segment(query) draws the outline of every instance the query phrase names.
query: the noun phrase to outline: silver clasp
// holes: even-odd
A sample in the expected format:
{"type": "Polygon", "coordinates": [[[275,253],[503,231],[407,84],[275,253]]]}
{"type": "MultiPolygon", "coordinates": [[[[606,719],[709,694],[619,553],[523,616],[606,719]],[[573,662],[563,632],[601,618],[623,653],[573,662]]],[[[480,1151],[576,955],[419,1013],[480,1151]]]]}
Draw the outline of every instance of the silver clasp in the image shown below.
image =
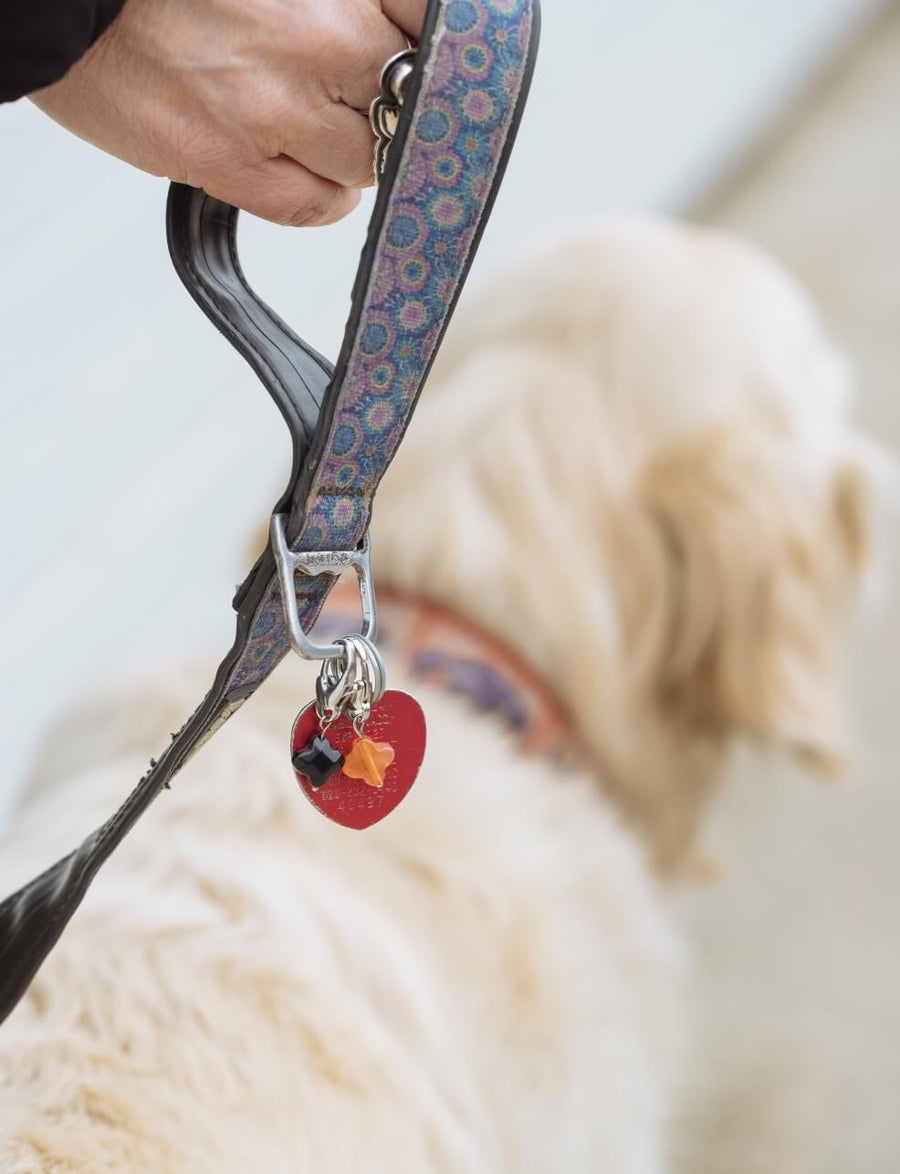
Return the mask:
{"type": "Polygon", "coordinates": [[[413,71],[416,51],[409,47],[388,60],[381,73],[379,93],[370,105],[369,114],[370,125],[376,137],[374,156],[374,179],[377,184],[385,168],[389,148],[395,136],[404,99],[406,86],[413,71]]]}
{"type": "Polygon", "coordinates": [[[358,634],[340,638],[338,642],[344,652],[341,659],[333,658],[323,661],[316,687],[316,707],[322,733],[342,713],[347,710],[358,734],[364,725],[373,706],[382,699],[385,689],[385,672],[383,660],[374,645],[364,637],[358,634]]]}
{"type": "Polygon", "coordinates": [[[342,644],[317,645],[308,638],[301,625],[297,607],[294,578],[298,569],[306,575],[315,576],[326,574],[337,576],[350,567],[354,569],[358,578],[363,628],[362,635],[368,643],[374,642],[377,630],[377,619],[371,568],[369,533],[364,536],[362,547],[355,551],[320,551],[292,552],[288,546],[285,527],[285,515],[273,513],[270,525],[270,538],[275,558],[289,642],[293,650],[305,659],[322,660],[345,657],[347,648],[342,644]]]}

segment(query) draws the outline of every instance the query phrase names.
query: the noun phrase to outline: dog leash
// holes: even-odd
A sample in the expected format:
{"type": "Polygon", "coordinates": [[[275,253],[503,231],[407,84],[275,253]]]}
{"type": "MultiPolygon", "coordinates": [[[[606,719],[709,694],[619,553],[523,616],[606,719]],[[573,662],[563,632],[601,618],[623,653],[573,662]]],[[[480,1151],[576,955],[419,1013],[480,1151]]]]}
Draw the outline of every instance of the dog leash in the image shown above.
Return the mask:
{"type": "Polygon", "coordinates": [[[364,827],[390,810],[398,791],[408,790],[424,749],[424,725],[414,700],[398,693],[391,709],[378,650],[367,532],[374,493],[400,443],[473,259],[507,163],[527,96],[539,32],[538,0],[430,0],[420,43],[387,63],[370,116],[376,136],[375,169],[380,185],[354,285],[343,344],[335,367],[295,334],[250,288],[240,268],[236,244],[237,209],[192,188],[172,184],[167,209],[168,242],[175,269],[197,304],[254,370],[285,418],[294,445],[290,481],[273,512],[270,543],[235,594],[236,638],[206,697],[115,814],[68,855],[0,904],[0,1021],[14,1008],[79,905],[99,868],[177,772],[263,682],[290,649],[323,660],[316,698],[299,716],[292,735],[292,762],[307,796],[328,815],[349,826],[364,827]],[[311,643],[309,634],[339,572],[352,565],[359,579],[364,631],[323,646],[311,643]],[[393,745],[382,739],[388,726],[395,734],[393,745]],[[352,754],[358,774],[345,774],[352,754]]]}

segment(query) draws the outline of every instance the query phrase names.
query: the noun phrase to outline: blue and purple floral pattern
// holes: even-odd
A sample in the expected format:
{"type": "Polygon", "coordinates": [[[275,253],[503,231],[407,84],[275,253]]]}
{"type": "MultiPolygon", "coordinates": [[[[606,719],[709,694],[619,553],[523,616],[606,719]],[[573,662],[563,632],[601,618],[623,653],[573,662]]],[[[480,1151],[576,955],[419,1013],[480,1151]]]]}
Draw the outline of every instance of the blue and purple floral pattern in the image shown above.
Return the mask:
{"type": "MultiPolygon", "coordinates": [[[[511,127],[525,76],[532,30],[531,0],[442,0],[412,122],[406,138],[377,247],[357,332],[322,458],[314,478],[304,530],[295,549],[354,549],[364,534],[374,492],[402,436],[462,280],[511,127]]],[[[288,648],[278,583],[274,578],[254,616],[250,639],[229,680],[228,692],[251,688],[267,676],[288,648]]],[[[327,591],[326,582],[298,580],[297,598],[302,623],[313,622],[327,591]]]]}

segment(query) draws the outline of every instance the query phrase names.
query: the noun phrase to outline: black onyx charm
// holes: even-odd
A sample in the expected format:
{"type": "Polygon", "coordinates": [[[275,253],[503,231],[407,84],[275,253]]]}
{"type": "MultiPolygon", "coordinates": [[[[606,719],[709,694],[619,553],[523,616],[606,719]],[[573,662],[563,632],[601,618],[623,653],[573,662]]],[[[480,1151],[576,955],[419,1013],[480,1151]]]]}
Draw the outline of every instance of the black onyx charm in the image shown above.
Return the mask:
{"type": "Polygon", "coordinates": [[[344,764],[345,758],[324,736],[315,735],[303,750],[293,755],[292,762],[294,769],[308,780],[311,787],[318,790],[335,774],[340,771],[344,764]]]}

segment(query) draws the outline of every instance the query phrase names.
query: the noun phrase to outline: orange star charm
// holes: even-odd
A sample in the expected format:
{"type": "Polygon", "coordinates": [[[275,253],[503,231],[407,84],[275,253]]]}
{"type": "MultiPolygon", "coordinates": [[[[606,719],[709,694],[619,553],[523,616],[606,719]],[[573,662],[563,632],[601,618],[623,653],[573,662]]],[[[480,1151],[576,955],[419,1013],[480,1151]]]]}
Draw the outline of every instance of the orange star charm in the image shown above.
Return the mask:
{"type": "Polygon", "coordinates": [[[384,742],[377,743],[366,737],[361,737],[355,741],[345,759],[341,772],[349,778],[362,780],[369,786],[379,788],[383,786],[385,775],[395,756],[395,752],[390,743],[384,742]]]}

